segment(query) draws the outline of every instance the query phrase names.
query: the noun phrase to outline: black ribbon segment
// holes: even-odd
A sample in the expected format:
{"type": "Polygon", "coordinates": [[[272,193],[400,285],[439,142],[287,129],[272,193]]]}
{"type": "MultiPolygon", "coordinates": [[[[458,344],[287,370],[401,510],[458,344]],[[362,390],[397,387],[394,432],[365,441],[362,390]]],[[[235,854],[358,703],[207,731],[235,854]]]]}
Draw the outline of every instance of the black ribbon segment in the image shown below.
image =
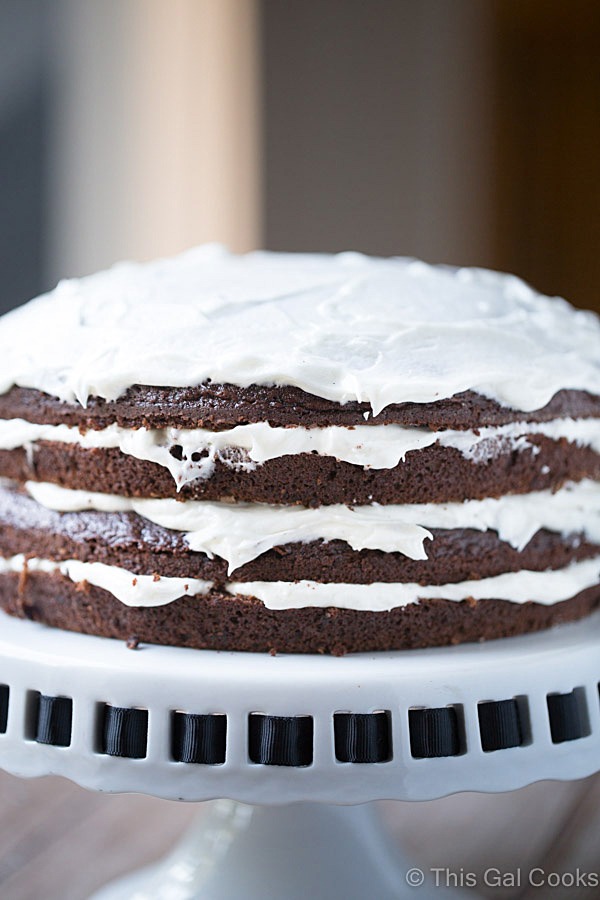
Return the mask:
{"type": "Polygon", "coordinates": [[[375,763],[388,761],[391,757],[390,750],[391,745],[388,714],[383,712],[369,714],[335,713],[334,718],[335,753],[338,761],[348,763],[375,763]]]}
{"type": "Polygon", "coordinates": [[[9,696],[10,692],[9,686],[5,685],[0,685],[0,734],[6,733],[8,718],[9,696]]]}
{"type": "Polygon", "coordinates": [[[35,740],[40,743],[64,747],[69,746],[71,742],[72,722],[72,699],[67,697],[57,697],[40,695],[38,700],[37,721],[35,740]]]}
{"type": "Polygon", "coordinates": [[[313,760],[313,720],[311,716],[279,717],[255,713],[249,715],[249,758],[254,763],[268,765],[296,767],[303,767],[311,765],[313,760]]]}
{"type": "Polygon", "coordinates": [[[506,699],[508,700],[483,702],[478,704],[479,723],[482,748],[485,752],[489,752],[521,746],[523,742],[523,734],[518,705],[515,699],[506,699]]]}
{"type": "Polygon", "coordinates": [[[577,690],[564,694],[548,694],[547,700],[551,734],[553,743],[560,743],[579,739],[587,735],[586,725],[577,690]]]}
{"type": "Polygon", "coordinates": [[[460,754],[460,741],[457,711],[452,707],[439,708],[409,709],[409,724],[411,751],[413,758],[430,758],[454,756],[460,754]]]}
{"type": "Polygon", "coordinates": [[[102,752],[108,755],[137,759],[147,757],[148,710],[133,708],[123,708],[105,705],[102,729],[102,752]]]}
{"type": "Polygon", "coordinates": [[[172,758],[178,762],[212,765],[218,765],[225,763],[227,719],[225,715],[205,714],[190,714],[176,711],[173,715],[172,730],[172,758]]]}

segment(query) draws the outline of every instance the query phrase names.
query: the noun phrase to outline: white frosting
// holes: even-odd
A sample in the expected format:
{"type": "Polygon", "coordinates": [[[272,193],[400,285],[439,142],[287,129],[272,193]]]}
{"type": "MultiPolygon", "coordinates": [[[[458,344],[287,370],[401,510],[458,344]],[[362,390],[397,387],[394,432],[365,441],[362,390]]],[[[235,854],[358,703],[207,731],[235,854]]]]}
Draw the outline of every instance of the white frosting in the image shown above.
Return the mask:
{"type": "Polygon", "coordinates": [[[59,562],[35,558],[26,558],[22,553],[7,559],[0,559],[0,572],[21,572],[25,569],[32,572],[59,572],[76,583],[87,582],[108,591],[125,605],[130,606],[148,607],[165,605],[181,597],[207,593],[212,587],[212,582],[193,578],[173,577],[162,577],[158,575],[137,575],[122,568],[97,562],[84,562],[77,560],[70,560],[59,562]]]}
{"type": "MultiPolygon", "coordinates": [[[[600,558],[575,563],[561,570],[538,572],[525,570],[472,581],[441,585],[423,586],[412,583],[337,584],[306,581],[295,582],[233,582],[225,585],[225,590],[231,594],[257,597],[270,609],[282,609],[312,607],[332,607],[371,611],[383,611],[416,603],[423,599],[436,598],[458,601],[468,598],[481,599],[504,599],[516,603],[531,601],[551,605],[571,597],[580,591],[597,584],[600,577],[600,558]]],[[[77,583],[85,581],[104,589],[128,606],[149,607],[165,605],[183,596],[209,593],[212,583],[192,578],[140,576],[120,568],[98,563],[86,563],[75,560],[60,562],[34,558],[27,559],[21,554],[7,559],[0,559],[0,572],[22,572],[25,567],[32,572],[59,572],[77,583]]]]}
{"type": "Polygon", "coordinates": [[[197,429],[166,428],[162,429],[132,429],[113,424],[104,429],[81,432],[78,427],[32,423],[21,419],[0,420],[0,449],[11,450],[20,447],[33,448],[40,440],[79,445],[85,448],[115,448],[138,459],[155,462],[169,470],[178,488],[198,478],[210,478],[217,458],[233,468],[251,469],[264,462],[287,455],[313,453],[369,468],[389,470],[404,460],[407,453],[435,444],[458,449],[465,457],[475,462],[484,463],[503,453],[535,447],[527,439],[528,434],[543,435],[554,440],[563,439],[600,451],[600,420],[564,418],[538,424],[521,422],[466,431],[448,430],[436,433],[426,428],[407,428],[396,425],[310,428],[296,427],[273,427],[265,422],[247,424],[220,432],[197,429]],[[176,458],[170,451],[175,445],[181,448],[181,459],[176,458]]]}
{"type": "Polygon", "coordinates": [[[0,322],[1,392],[16,384],[84,403],[91,394],[114,400],[131,384],[194,386],[208,379],[240,385],[292,385],[339,403],[356,400],[369,402],[375,414],[392,402],[431,402],[471,388],[515,408],[528,410],[544,406],[560,387],[597,391],[600,371],[600,321],[593,313],[576,311],[563,300],[539,295],[517,278],[479,269],[452,269],[404,259],[375,259],[352,253],[331,256],[258,253],[237,257],[218,247],[206,245],[175,258],[141,265],[128,263],[83,279],[61,282],[54,291],[6,315],[0,322]]]}
{"type": "Polygon", "coordinates": [[[227,590],[232,593],[249,594],[258,598],[270,609],[281,609],[311,607],[332,607],[371,611],[384,611],[416,603],[420,600],[439,598],[459,602],[468,598],[506,600],[516,603],[534,601],[544,605],[551,605],[570,598],[580,591],[597,584],[600,579],[600,557],[573,564],[561,570],[537,572],[524,570],[476,580],[449,584],[424,586],[413,583],[376,583],[367,585],[345,584],[325,584],[309,581],[300,581],[295,583],[271,582],[250,582],[228,583],[227,590]]]}
{"type": "Polygon", "coordinates": [[[183,502],[173,499],[135,499],[106,494],[66,489],[50,483],[26,482],[27,491],[43,506],[60,511],[95,510],[111,512],[132,511],[163,527],[183,532],[191,549],[225,559],[231,572],[270,549],[291,542],[340,539],[346,541],[354,550],[377,549],[387,552],[400,552],[413,559],[427,559],[425,540],[431,537],[430,529],[474,528],[481,531],[495,530],[500,538],[521,550],[541,527],[564,534],[583,533],[592,541],[600,542],[600,483],[585,480],[564,487],[555,493],[544,491],[444,504],[371,505],[352,507],[337,505],[309,509],[298,506],[192,501],[183,502]]]}

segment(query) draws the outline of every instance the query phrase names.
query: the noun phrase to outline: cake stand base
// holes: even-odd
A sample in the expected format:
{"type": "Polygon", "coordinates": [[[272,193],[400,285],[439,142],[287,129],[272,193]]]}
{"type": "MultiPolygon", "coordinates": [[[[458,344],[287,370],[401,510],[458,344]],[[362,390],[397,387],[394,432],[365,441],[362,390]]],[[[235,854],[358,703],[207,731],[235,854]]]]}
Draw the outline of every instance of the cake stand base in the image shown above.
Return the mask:
{"type": "Polygon", "coordinates": [[[547,632],[491,642],[413,651],[352,655],[341,658],[204,651],[147,645],[133,652],[123,642],[55,630],[0,614],[0,767],[20,777],[59,773],[92,790],[144,793],[172,800],[203,801],[225,798],[252,805],[275,806],[311,802],[357,804],[378,800],[427,800],[462,791],[510,791],[541,779],[573,780],[595,773],[600,766],[600,614],[547,632]],[[382,715],[387,722],[387,757],[375,762],[348,761],[337,717],[382,715]],[[277,725],[301,717],[310,724],[301,759],[283,764],[262,757],[256,747],[256,722],[265,718],[277,725]],[[221,734],[213,756],[184,761],[176,744],[177,715],[206,716],[221,734]],[[450,722],[451,742],[430,752],[412,721],[413,711],[426,709],[450,722]],[[508,705],[520,723],[520,730],[505,731],[486,728],[480,714],[484,703],[508,705]],[[138,723],[137,746],[112,746],[112,724],[119,726],[118,714],[138,723]]]}
{"type": "Polygon", "coordinates": [[[280,807],[255,807],[228,800],[220,800],[207,804],[211,808],[202,815],[171,854],[158,863],[112,883],[95,894],[91,900],[249,900],[280,898],[287,900],[364,900],[371,897],[381,900],[395,900],[413,893],[421,900],[430,900],[440,894],[457,900],[465,895],[452,889],[437,887],[394,846],[380,820],[374,804],[346,807],[321,804],[301,803],[280,807]]]}
{"type": "Polygon", "coordinates": [[[216,801],[169,859],[102,891],[95,900],[251,900],[267,898],[345,900],[418,896],[420,900],[434,900],[441,890],[392,847],[369,802],[380,799],[427,800],[462,791],[509,791],[542,779],[572,780],[597,772],[600,765],[600,614],[546,632],[479,644],[350,656],[342,658],[216,652],[157,646],[130,650],[120,641],[65,632],[0,615],[0,767],[19,776],[63,775],[92,790],[140,793],[176,800],[216,801]],[[362,734],[388,735],[381,756],[349,737],[351,721],[362,734]],[[189,747],[182,742],[182,719],[188,723],[189,747]]]}

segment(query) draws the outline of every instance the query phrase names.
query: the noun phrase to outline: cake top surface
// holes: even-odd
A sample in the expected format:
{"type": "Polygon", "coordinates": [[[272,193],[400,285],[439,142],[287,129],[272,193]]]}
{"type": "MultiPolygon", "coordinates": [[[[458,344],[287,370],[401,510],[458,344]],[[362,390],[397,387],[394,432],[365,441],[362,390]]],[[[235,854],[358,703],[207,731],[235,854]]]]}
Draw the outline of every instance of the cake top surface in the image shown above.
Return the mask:
{"type": "Polygon", "coordinates": [[[53,291],[0,318],[0,393],[17,384],[85,405],[90,395],[115,400],[132,384],[185,387],[209,381],[238,385],[291,385],[340,404],[354,399],[370,403],[375,415],[388,404],[408,401],[428,403],[471,389],[508,406],[527,411],[544,406],[561,387],[598,392],[600,373],[600,320],[594,313],[576,310],[565,301],[538,294],[517,277],[480,269],[433,266],[406,258],[379,259],[355,253],[328,255],[257,252],[237,257],[219,246],[203,245],[174,258],[144,264],[124,263],[89,277],[62,281],[53,291]]]}

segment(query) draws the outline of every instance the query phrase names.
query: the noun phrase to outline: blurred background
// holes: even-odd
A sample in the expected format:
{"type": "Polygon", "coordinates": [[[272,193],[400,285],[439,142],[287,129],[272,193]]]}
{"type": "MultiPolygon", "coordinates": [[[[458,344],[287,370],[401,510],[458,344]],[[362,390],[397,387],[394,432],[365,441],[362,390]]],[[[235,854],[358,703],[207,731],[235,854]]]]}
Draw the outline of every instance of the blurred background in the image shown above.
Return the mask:
{"type": "Polygon", "coordinates": [[[5,309],[51,286],[62,276],[87,273],[127,256],[140,259],[173,253],[204,240],[222,240],[238,251],[258,246],[289,250],[360,250],[371,253],[416,255],[432,261],[483,265],[517,272],[545,292],[562,294],[581,305],[596,306],[600,279],[600,5],[594,0],[313,0],[19,0],[0,0],[0,228],[1,302],[5,309]]]}
{"type": "MultiPolygon", "coordinates": [[[[0,308],[7,309],[54,285],[60,277],[88,273],[120,259],[168,255],[205,240],[223,241],[238,251],[260,246],[280,250],[358,250],[379,254],[415,255],[434,262],[481,265],[514,271],[545,292],[564,295],[581,306],[600,307],[600,3],[591,0],[255,0],[0,0],[0,308]]],[[[139,797],[100,797],[53,778],[29,783],[0,776],[0,895],[3,900],[80,900],[105,879],[162,853],[196,812],[191,807],[139,797]]],[[[423,864],[485,868],[542,865],[549,871],[600,870],[600,780],[571,784],[541,784],[503,796],[467,795],[424,804],[395,804],[386,808],[393,827],[423,864]]],[[[540,892],[526,888],[489,890],[489,897],[536,897],[540,892]]],[[[595,890],[557,889],[552,898],[600,896],[595,890]]]]}

